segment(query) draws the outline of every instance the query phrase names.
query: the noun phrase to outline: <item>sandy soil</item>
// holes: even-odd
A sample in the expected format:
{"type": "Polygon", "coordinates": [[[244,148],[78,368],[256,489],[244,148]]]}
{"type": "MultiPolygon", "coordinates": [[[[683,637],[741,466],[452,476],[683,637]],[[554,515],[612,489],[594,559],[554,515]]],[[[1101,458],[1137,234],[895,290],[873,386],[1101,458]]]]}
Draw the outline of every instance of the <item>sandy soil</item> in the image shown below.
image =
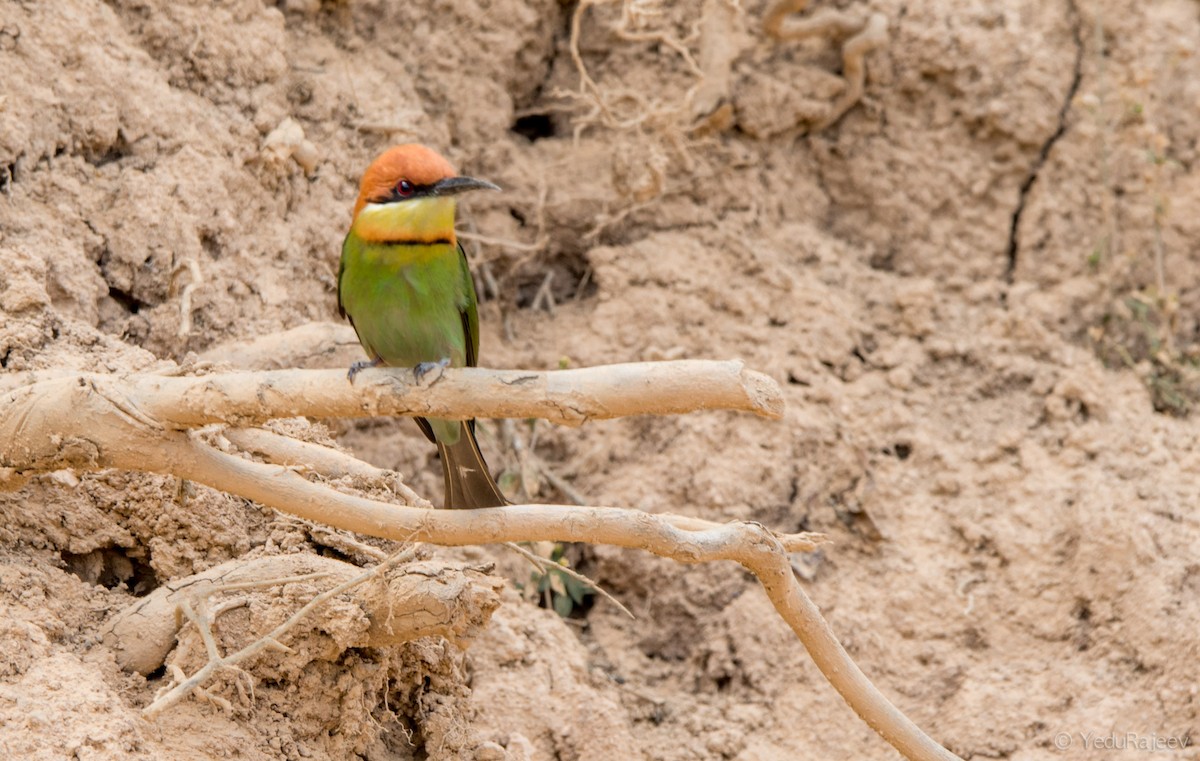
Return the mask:
{"type": "MultiPolygon", "coordinates": [[[[547,0],[6,1],[0,13],[0,372],[56,367],[125,371],[167,367],[224,343],[335,317],[335,267],[359,173],[384,146],[414,138],[443,150],[463,170],[506,188],[465,204],[462,229],[527,247],[470,242],[483,293],[484,364],[536,368],[683,357],[738,357],[784,384],[789,410],[782,424],[723,413],[536,429],[535,453],[590,501],[828,532],[836,544],[795,564],[857,663],[920,726],[966,759],[1148,758],[1126,735],[1200,741],[1200,483],[1200,439],[1191,413],[1200,332],[1200,60],[1200,5],[1184,0],[1009,0],[988,4],[872,0],[889,21],[889,46],[869,54],[866,98],[831,129],[809,132],[844,86],[837,40],[772,43],[759,31],[764,2],[604,3],[580,15],[578,52],[592,85],[584,86],[569,41],[575,5],[547,0]],[[1128,747],[1086,748],[1087,733],[1128,747]]],[[[125,674],[99,636],[107,620],[155,585],[240,557],[307,551],[357,559],[347,543],[246,501],[161,476],[56,472],[0,497],[0,755],[16,759],[882,759],[895,757],[820,677],[750,577],[737,567],[688,567],[608,547],[570,548],[569,556],[637,614],[633,622],[602,601],[563,620],[507,587],[490,622],[465,651],[434,637],[399,647],[361,647],[361,610],[339,603],[296,644],[210,686],[229,708],[192,699],[148,724],[139,713],[170,676],[125,674]]],[[[435,456],[409,421],[313,422],[304,435],[334,439],[434,498],[441,486],[435,456]]],[[[268,590],[219,635],[230,645],[256,620],[275,622],[312,588],[268,590]]],[[[524,582],[530,572],[500,550],[431,550],[432,562],[487,563],[524,582]]],[[[517,460],[500,425],[483,425],[492,466],[512,471],[517,460]]],[[[171,658],[185,669],[200,663],[194,635],[171,658]]],[[[564,499],[545,479],[531,478],[533,499],[564,499]]]]}

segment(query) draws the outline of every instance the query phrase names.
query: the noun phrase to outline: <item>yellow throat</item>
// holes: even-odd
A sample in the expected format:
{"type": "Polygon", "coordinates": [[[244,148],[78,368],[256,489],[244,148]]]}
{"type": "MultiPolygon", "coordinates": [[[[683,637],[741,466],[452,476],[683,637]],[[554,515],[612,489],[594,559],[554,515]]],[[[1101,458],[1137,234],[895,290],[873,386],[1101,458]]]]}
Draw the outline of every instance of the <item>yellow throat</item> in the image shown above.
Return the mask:
{"type": "Polygon", "coordinates": [[[456,243],[454,225],[457,200],[452,196],[428,196],[390,203],[368,203],[362,207],[352,223],[351,232],[368,242],[407,243],[456,243]]]}

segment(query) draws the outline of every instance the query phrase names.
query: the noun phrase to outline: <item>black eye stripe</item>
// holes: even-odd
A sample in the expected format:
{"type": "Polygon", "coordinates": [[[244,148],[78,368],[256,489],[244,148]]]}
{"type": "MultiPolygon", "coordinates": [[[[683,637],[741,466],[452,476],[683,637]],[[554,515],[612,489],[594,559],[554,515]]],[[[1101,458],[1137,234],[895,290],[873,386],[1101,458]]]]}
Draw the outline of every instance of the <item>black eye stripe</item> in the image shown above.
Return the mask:
{"type": "Polygon", "coordinates": [[[378,195],[368,199],[368,203],[379,204],[383,204],[407,200],[420,197],[432,195],[432,185],[411,185],[412,189],[410,193],[406,195],[400,193],[397,188],[399,182],[392,187],[386,195],[378,195]]]}

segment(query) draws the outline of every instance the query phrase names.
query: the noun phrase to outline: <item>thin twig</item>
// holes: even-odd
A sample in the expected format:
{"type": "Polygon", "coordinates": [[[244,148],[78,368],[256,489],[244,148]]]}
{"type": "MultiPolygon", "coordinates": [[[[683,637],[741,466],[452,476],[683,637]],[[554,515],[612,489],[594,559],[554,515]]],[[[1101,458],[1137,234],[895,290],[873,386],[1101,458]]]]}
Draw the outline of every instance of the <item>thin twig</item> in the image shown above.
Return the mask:
{"type": "Polygon", "coordinates": [[[505,542],[504,546],[528,559],[543,576],[556,571],[568,576],[585,585],[611,602],[620,610],[632,619],[636,620],[636,616],[624,605],[595,581],[564,564],[551,562],[547,565],[542,558],[513,542],[505,542]]]}
{"type": "Polygon", "coordinates": [[[514,250],[530,252],[535,252],[543,250],[548,242],[548,237],[542,237],[532,243],[525,243],[462,231],[456,231],[457,238],[514,250]]]}
{"type": "Polygon", "coordinates": [[[551,290],[555,274],[553,270],[548,270],[545,275],[542,282],[537,290],[531,303],[530,308],[535,311],[543,307],[552,315],[555,310],[556,304],[551,290]]]}

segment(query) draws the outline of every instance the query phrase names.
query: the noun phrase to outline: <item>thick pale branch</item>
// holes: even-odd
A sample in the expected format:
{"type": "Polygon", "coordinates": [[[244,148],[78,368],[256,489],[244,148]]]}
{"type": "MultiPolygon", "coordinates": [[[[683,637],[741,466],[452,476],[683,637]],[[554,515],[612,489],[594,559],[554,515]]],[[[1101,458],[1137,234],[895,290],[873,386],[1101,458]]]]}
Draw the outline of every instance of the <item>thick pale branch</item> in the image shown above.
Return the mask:
{"type": "Polygon", "coordinates": [[[491,418],[542,418],[565,425],[632,415],[677,414],[707,409],[741,410],[772,418],[782,417],[782,392],[771,378],[747,369],[738,361],[685,360],[668,362],[623,364],[545,372],[458,368],[428,374],[419,385],[410,370],[378,369],[361,371],[351,385],[343,370],[293,370],[223,373],[200,376],[174,377],[146,374],[119,376],[85,373],[67,375],[30,373],[0,377],[0,430],[24,416],[23,406],[46,403],[48,396],[77,396],[76,388],[88,388],[123,408],[128,414],[165,428],[186,428],[217,424],[255,424],[282,417],[359,417],[383,415],[415,415],[446,419],[491,418]]]}
{"type": "MultiPolygon", "coordinates": [[[[518,541],[574,541],[600,543],[643,549],[669,556],[690,562],[708,561],[713,550],[711,532],[727,526],[685,516],[655,515],[623,508],[530,504],[491,510],[436,510],[388,503],[342,493],[305,479],[292,468],[268,465],[230,455],[180,433],[165,432],[154,453],[133,453],[105,464],[116,467],[164,472],[233,493],[297,516],[355,532],[401,541],[420,541],[445,545],[468,545],[518,541]]],[[[819,536],[800,532],[777,537],[787,552],[812,551],[824,541],[819,536]]]]}

